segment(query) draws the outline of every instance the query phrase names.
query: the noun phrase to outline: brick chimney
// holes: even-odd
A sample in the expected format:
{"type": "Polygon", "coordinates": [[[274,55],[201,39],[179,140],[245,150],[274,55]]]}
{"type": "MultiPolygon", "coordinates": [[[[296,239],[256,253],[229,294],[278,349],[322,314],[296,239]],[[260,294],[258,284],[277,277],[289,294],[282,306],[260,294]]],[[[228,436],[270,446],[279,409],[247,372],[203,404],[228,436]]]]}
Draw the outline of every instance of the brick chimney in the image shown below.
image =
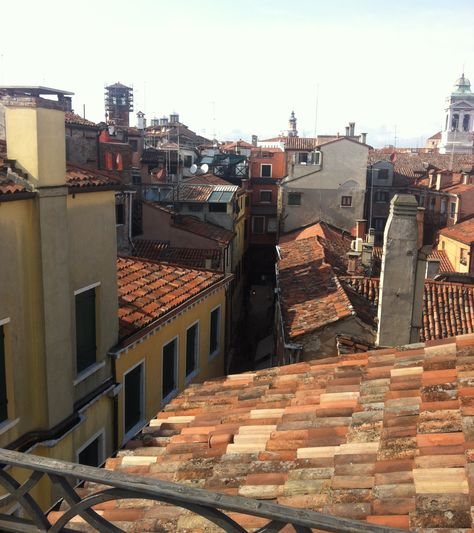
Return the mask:
{"type": "Polygon", "coordinates": [[[367,221],[364,219],[359,219],[361,220],[356,220],[356,236],[357,238],[361,238],[365,240],[366,234],[366,225],[367,221]]]}
{"type": "Polygon", "coordinates": [[[418,342],[422,321],[424,279],[426,268],[426,255],[419,252],[419,236],[417,215],[418,205],[414,195],[397,194],[392,198],[389,217],[385,228],[378,311],[378,322],[377,345],[382,346],[395,346],[418,342]]]}

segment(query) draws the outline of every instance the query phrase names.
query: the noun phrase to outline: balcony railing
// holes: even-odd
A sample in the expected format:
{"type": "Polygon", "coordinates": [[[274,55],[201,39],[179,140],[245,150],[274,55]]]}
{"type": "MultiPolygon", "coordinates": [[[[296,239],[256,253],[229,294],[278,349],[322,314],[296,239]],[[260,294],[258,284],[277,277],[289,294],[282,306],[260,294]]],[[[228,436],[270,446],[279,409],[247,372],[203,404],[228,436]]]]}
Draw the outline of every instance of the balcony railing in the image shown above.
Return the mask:
{"type": "Polygon", "coordinates": [[[107,470],[0,449],[0,484],[8,493],[0,498],[0,508],[4,509],[16,504],[20,506],[26,519],[0,513],[0,532],[73,532],[66,525],[77,516],[98,531],[108,533],[116,533],[124,531],[97,513],[92,508],[107,501],[136,498],[154,500],[187,509],[207,519],[229,533],[246,533],[245,529],[227,515],[225,510],[268,519],[268,524],[259,529],[257,533],[276,533],[287,525],[292,525],[296,533],[311,533],[311,528],[338,533],[394,533],[401,530],[328,515],[303,509],[297,509],[247,498],[214,493],[174,483],[130,475],[107,470]],[[44,476],[49,478],[69,507],[53,525],[30,493],[44,476]],[[96,492],[82,499],[73,487],[72,480],[98,484],[96,492]],[[21,486],[8,472],[5,465],[30,471],[30,476],[21,486]]]}

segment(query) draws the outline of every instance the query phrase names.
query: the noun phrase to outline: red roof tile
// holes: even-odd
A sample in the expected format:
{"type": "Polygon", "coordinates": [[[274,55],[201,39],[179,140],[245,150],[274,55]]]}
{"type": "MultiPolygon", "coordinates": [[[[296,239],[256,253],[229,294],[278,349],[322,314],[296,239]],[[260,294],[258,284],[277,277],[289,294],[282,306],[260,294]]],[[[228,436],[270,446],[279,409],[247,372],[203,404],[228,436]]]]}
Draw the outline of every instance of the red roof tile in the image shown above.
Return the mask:
{"type": "Polygon", "coordinates": [[[321,243],[313,237],[302,239],[279,244],[280,258],[278,264],[283,320],[287,335],[291,338],[311,332],[325,325],[354,314],[352,305],[329,264],[325,262],[325,250],[321,243]]]}
{"type": "Polygon", "coordinates": [[[174,265],[123,257],[118,257],[117,266],[119,305],[119,335],[122,340],[127,337],[162,317],[172,310],[206,290],[224,279],[224,275],[213,271],[197,270],[174,265]]]}
{"type": "Polygon", "coordinates": [[[66,179],[68,187],[72,189],[94,188],[115,189],[121,186],[121,183],[119,179],[103,171],[68,163],[66,173],[66,179]]]}
{"type": "Polygon", "coordinates": [[[92,127],[97,129],[98,127],[95,123],[80,116],[72,112],[65,112],[65,123],[68,124],[74,125],[87,126],[92,127]]]}
{"type": "MultiPolygon", "coordinates": [[[[449,272],[454,272],[455,270],[448,257],[446,251],[443,250],[433,249],[431,253],[428,255],[428,259],[436,259],[440,261],[439,271],[440,273],[449,272]]],[[[373,249],[373,256],[377,263],[379,264],[375,266],[375,272],[380,272],[380,264],[382,259],[383,247],[375,246],[373,249]]]]}
{"type": "Polygon", "coordinates": [[[186,215],[184,216],[180,216],[178,220],[174,219],[173,226],[190,232],[218,242],[221,245],[226,246],[231,242],[235,235],[232,231],[228,230],[216,225],[202,221],[196,217],[186,215]]]}
{"type": "Polygon", "coordinates": [[[6,175],[2,175],[0,172],[0,195],[15,195],[15,196],[30,192],[26,186],[26,185],[18,181],[18,183],[6,175]]]}
{"type": "MultiPolygon", "coordinates": [[[[125,473],[134,473],[223,493],[270,499],[284,505],[390,526],[426,531],[470,531],[473,526],[471,511],[474,496],[471,489],[474,474],[471,451],[474,432],[473,412],[474,388],[470,386],[473,372],[474,335],[455,337],[448,343],[431,342],[416,348],[389,349],[329,358],[227,377],[190,386],[170,403],[118,456],[107,461],[105,468],[125,473]]],[[[127,530],[144,531],[150,528],[147,521],[153,516],[153,530],[200,532],[207,530],[207,522],[186,510],[173,508],[149,500],[119,501],[109,518],[122,519],[120,526],[127,530]]],[[[231,513],[245,527],[262,527],[268,521],[231,513]]],[[[98,488],[86,485],[85,495],[98,488]]]]}
{"type": "Polygon", "coordinates": [[[465,244],[471,245],[474,241],[474,217],[457,224],[441,229],[439,233],[444,236],[452,239],[456,240],[465,244]]]}
{"type": "MultiPolygon", "coordinates": [[[[441,339],[474,332],[474,285],[426,280],[424,290],[423,327],[420,333],[421,340],[441,339]]],[[[367,278],[359,276],[340,277],[342,283],[350,285],[354,290],[363,295],[376,306],[378,304],[379,288],[379,278],[367,278]]]]}
{"type": "Polygon", "coordinates": [[[204,249],[192,248],[174,247],[170,246],[168,242],[164,242],[148,240],[135,240],[133,256],[146,259],[184,265],[189,267],[198,268],[207,268],[205,263],[210,262],[212,269],[218,269],[221,261],[221,250],[217,249],[204,249]]]}

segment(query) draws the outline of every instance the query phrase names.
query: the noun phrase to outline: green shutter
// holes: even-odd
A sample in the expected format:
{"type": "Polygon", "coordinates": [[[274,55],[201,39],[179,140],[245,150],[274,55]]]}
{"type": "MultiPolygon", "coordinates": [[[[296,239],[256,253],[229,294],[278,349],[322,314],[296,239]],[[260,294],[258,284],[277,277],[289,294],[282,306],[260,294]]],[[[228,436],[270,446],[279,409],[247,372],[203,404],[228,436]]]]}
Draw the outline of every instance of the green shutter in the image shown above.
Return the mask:
{"type": "Polygon", "coordinates": [[[95,304],[95,289],[82,292],[76,295],[76,363],[77,373],[81,372],[96,362],[96,327],[95,304]]]}
{"type": "Polygon", "coordinates": [[[7,402],[6,379],[5,354],[4,335],[3,326],[0,326],[0,423],[8,418],[7,402]]]}

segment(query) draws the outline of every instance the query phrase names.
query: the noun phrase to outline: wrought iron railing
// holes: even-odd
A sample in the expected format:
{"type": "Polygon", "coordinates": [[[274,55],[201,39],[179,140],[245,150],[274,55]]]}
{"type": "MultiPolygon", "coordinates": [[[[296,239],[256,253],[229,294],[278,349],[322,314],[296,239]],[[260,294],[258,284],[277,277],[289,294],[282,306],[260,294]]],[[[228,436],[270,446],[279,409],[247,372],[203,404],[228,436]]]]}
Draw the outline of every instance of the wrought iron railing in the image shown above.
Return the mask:
{"type": "Polygon", "coordinates": [[[245,529],[224,512],[229,511],[269,519],[268,524],[260,528],[257,533],[275,533],[288,525],[292,525],[296,533],[311,533],[311,528],[338,533],[394,533],[401,530],[328,515],[303,509],[297,509],[247,498],[215,493],[178,484],[65,462],[7,450],[0,449],[0,484],[7,492],[0,499],[0,509],[14,505],[20,506],[26,519],[0,513],[0,532],[46,532],[50,533],[71,532],[67,525],[74,518],[78,516],[98,531],[108,533],[118,533],[124,531],[99,515],[92,507],[111,500],[132,499],[148,499],[184,508],[207,519],[229,533],[246,533],[245,529]],[[31,494],[32,489],[45,477],[49,478],[69,507],[53,525],[31,494]],[[81,498],[71,484],[71,480],[90,482],[98,485],[97,492],[81,498]],[[23,484],[19,484],[7,470],[4,465],[28,470],[32,474],[23,484]]]}

